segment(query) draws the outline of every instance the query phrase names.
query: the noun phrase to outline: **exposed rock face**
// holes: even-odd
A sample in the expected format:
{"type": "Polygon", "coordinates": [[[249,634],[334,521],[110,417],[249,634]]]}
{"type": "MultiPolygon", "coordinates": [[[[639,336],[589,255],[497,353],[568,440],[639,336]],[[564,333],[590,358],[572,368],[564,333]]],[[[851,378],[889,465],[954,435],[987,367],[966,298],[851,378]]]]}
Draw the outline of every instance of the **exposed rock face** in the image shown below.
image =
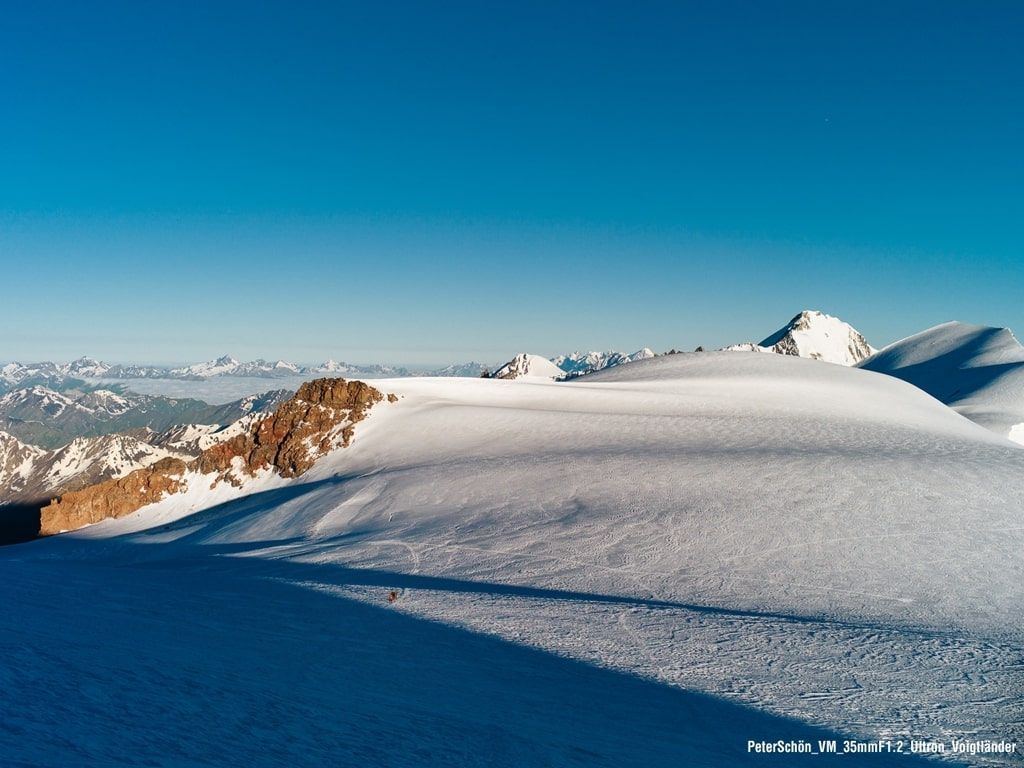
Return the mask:
{"type": "Polygon", "coordinates": [[[65,494],[58,500],[53,500],[49,506],[43,508],[40,520],[40,535],[48,535],[74,529],[112,517],[117,517],[128,514],[145,505],[159,500],[166,494],[175,492],[181,488],[182,480],[187,467],[182,460],[173,457],[164,459],[149,467],[135,471],[122,478],[110,480],[84,489],[65,494]]]}
{"type": "MultiPolygon", "coordinates": [[[[167,459],[118,479],[109,481],[55,499],[41,511],[40,534],[45,535],[72,529],[110,517],[121,517],[184,488],[190,480],[186,476],[196,475],[211,488],[224,481],[238,486],[261,470],[269,469],[284,477],[297,477],[304,473],[322,456],[338,447],[347,447],[351,442],[355,426],[373,405],[385,399],[385,394],[364,382],[325,378],[304,383],[293,397],[282,404],[271,414],[252,422],[247,429],[204,450],[198,457],[187,463],[178,459],[167,459]]],[[[387,395],[388,402],[395,402],[395,395],[387,395]]]]}
{"type": "Polygon", "coordinates": [[[340,379],[320,379],[303,384],[295,396],[281,406],[272,414],[259,422],[248,432],[209,448],[195,462],[197,470],[203,474],[216,473],[224,479],[232,479],[229,473],[236,468],[236,458],[241,458],[244,471],[251,475],[263,468],[273,468],[284,477],[296,477],[307,471],[318,458],[336,447],[347,447],[350,443],[355,423],[365,418],[366,409],[385,398],[381,392],[360,381],[348,381],[340,379]]]}

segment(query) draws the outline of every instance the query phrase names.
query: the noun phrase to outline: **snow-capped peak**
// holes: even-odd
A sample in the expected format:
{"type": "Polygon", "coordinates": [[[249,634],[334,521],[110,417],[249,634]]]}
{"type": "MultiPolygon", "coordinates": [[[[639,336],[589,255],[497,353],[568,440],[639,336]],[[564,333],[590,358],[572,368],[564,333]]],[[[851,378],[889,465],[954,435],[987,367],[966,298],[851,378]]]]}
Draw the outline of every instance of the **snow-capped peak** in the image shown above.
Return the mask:
{"type": "Polygon", "coordinates": [[[646,347],[628,355],[617,351],[600,352],[596,351],[582,352],[578,351],[568,355],[563,355],[552,358],[552,362],[568,375],[577,376],[615,366],[643,359],[653,358],[656,354],[650,349],[646,347]]]}
{"type": "Polygon", "coordinates": [[[339,372],[346,373],[352,371],[353,367],[349,364],[344,362],[339,362],[330,357],[310,371],[317,373],[334,373],[339,372]]]}
{"type": "Polygon", "coordinates": [[[816,310],[804,310],[791,319],[787,324],[756,345],[750,342],[725,347],[726,351],[760,351],[809,358],[847,366],[853,366],[870,356],[876,351],[859,332],[847,323],[838,318],[816,310]]]}
{"type": "Polygon", "coordinates": [[[225,355],[213,361],[195,364],[171,370],[170,372],[171,376],[181,376],[198,377],[203,378],[230,373],[237,369],[239,365],[238,361],[229,355],[225,355]]]}
{"type": "Polygon", "coordinates": [[[564,375],[564,371],[550,360],[539,355],[524,353],[519,353],[513,359],[506,363],[493,374],[493,378],[502,379],[532,378],[557,379],[564,375]]]}

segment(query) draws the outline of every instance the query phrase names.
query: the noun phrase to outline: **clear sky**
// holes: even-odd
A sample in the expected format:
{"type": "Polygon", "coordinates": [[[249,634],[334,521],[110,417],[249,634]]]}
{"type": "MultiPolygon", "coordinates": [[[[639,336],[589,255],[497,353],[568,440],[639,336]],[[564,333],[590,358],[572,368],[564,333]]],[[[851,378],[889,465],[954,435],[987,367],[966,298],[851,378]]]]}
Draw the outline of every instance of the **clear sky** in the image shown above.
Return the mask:
{"type": "Polygon", "coordinates": [[[65,358],[88,354],[115,361],[180,362],[219,356],[424,363],[505,358],[519,350],[550,354],[581,348],[685,348],[760,339],[802,308],[818,308],[851,321],[877,346],[947,319],[1024,328],[1024,2],[973,2],[506,2],[48,2],[3,2],[0,48],[0,359],[65,358]]]}

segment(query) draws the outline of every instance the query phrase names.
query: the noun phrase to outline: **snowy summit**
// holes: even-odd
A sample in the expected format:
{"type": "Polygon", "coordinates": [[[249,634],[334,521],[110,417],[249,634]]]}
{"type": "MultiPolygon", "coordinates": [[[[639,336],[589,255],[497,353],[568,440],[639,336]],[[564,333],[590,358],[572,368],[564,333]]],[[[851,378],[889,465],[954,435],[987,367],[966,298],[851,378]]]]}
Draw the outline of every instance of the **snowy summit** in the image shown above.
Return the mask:
{"type": "Polygon", "coordinates": [[[543,379],[559,379],[566,373],[550,360],[539,355],[520,353],[493,373],[493,378],[502,379],[536,378],[543,379]]]}
{"type": "Polygon", "coordinates": [[[793,318],[783,327],[757,344],[750,342],[726,347],[724,351],[745,351],[766,352],[814,359],[846,366],[855,365],[875,352],[863,335],[846,322],[816,310],[804,310],[793,318]]]}

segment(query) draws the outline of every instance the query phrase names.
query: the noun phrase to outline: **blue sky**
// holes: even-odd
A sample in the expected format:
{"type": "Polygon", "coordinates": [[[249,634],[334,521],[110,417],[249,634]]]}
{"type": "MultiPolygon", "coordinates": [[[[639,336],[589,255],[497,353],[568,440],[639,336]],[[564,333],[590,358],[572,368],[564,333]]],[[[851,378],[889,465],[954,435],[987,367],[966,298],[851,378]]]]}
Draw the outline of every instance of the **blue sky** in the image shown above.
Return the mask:
{"type": "Polygon", "coordinates": [[[1024,6],[1017,2],[319,3],[44,2],[6,3],[0,29],[0,251],[3,278],[0,359],[60,358],[88,354],[119,361],[176,362],[219,355],[429,363],[472,358],[497,361],[521,350],[552,354],[573,349],[716,346],[765,336],[802,308],[819,308],[849,320],[877,346],[950,318],[1024,329],[1024,166],[1020,142],[1024,132],[1024,6]]]}

